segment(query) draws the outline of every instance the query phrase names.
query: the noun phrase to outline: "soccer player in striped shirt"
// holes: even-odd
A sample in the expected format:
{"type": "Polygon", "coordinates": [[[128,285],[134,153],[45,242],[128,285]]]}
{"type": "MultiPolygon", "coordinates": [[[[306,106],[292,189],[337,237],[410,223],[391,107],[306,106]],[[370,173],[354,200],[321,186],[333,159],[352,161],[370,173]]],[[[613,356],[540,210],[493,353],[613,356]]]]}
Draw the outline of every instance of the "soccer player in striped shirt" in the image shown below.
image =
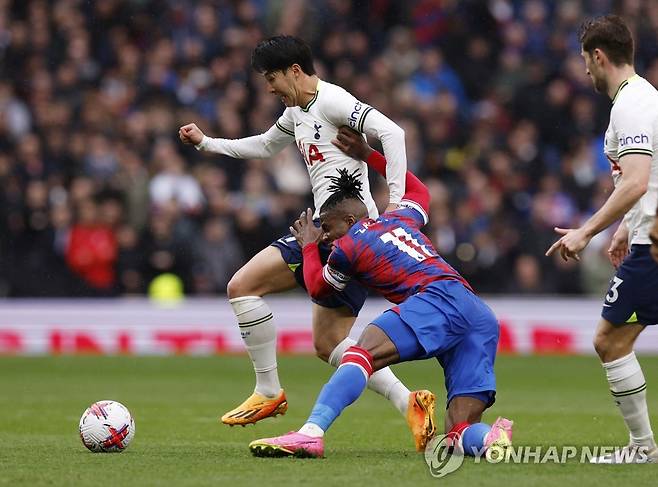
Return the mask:
{"type": "MultiPolygon", "coordinates": [[[[341,168],[339,175],[330,177],[332,195],[320,208],[321,230],[312,224],[312,213],[309,208],[291,230],[303,246],[305,283],[309,294],[316,299],[343,290],[351,281],[357,281],[397,305],[371,321],[357,342],[342,355],[340,366],[322,390],[307,422],[300,430],[278,437],[255,440],[249,446],[255,456],[299,456],[320,457],[324,455],[324,434],[341,412],[361,395],[371,374],[384,367],[404,361],[436,358],[443,367],[447,393],[446,432],[468,455],[481,454],[490,448],[501,454],[511,444],[512,422],[501,417],[491,426],[480,422],[483,412],[494,403],[496,387],[494,365],[500,327],[492,311],[473,291],[465,279],[440,256],[420,229],[428,221],[429,191],[412,173],[406,172],[406,192],[398,208],[375,219],[369,217],[361,195],[361,184],[354,175],[341,168]],[[331,243],[333,248],[325,266],[321,262],[318,247],[320,241],[331,243]]],[[[353,150],[381,174],[385,176],[386,162],[382,155],[370,149],[358,135],[342,128],[336,143],[347,151],[353,150]]]]}

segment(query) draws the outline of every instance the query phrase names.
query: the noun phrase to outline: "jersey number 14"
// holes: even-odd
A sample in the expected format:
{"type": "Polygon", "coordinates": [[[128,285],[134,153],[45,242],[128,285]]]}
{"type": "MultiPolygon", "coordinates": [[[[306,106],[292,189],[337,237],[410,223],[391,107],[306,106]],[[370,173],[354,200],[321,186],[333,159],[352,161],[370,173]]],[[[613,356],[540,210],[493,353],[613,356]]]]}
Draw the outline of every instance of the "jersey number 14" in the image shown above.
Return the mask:
{"type": "Polygon", "coordinates": [[[305,161],[308,166],[312,166],[316,162],[324,162],[324,158],[322,154],[316,145],[310,144],[308,148],[308,152],[306,152],[304,146],[303,142],[299,141],[298,143],[298,147],[305,161]]]}

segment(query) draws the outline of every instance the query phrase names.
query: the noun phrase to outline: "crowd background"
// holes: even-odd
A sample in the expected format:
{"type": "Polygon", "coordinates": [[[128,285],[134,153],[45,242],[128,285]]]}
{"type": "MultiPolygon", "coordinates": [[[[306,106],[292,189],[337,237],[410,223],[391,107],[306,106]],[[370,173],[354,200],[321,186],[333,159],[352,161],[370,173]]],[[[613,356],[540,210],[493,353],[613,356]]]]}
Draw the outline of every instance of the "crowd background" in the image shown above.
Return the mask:
{"type": "MultiPolygon", "coordinates": [[[[612,190],[608,164],[601,152],[611,101],[594,93],[579,52],[577,29],[584,17],[611,12],[621,14],[631,26],[636,40],[636,69],[658,87],[658,3],[651,0],[518,1],[506,0],[383,0],[359,1],[337,0],[102,0],[0,0],[0,296],[100,296],[145,294],[154,278],[166,272],[179,277],[187,294],[223,294],[229,277],[250,257],[285,232],[297,213],[311,202],[307,172],[293,144],[273,159],[241,161],[200,153],[176,140],[178,126],[194,121],[209,135],[236,138],[266,131],[283,109],[278,99],[267,93],[262,78],[250,71],[250,52],[259,40],[276,33],[296,34],[311,43],[320,77],[342,86],[405,128],[409,166],[432,191],[431,223],[426,229],[441,253],[483,293],[558,294],[602,293],[613,270],[605,256],[610,233],[594,238],[580,266],[542,255],[556,237],[551,228],[576,226],[599,207],[612,190]]],[[[378,203],[384,207],[388,197],[384,181],[374,177],[378,203]]]]}

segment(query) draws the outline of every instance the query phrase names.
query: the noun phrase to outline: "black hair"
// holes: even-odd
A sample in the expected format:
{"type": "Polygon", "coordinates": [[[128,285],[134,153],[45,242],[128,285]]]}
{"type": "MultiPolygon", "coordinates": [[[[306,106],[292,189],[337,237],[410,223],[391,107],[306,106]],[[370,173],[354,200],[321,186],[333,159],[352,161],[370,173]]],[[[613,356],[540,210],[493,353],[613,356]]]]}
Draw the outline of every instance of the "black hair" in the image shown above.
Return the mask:
{"type": "Polygon", "coordinates": [[[254,70],[262,74],[280,70],[284,71],[294,64],[298,64],[307,75],[315,75],[315,70],[310,46],[301,39],[293,36],[283,35],[278,35],[262,41],[257,45],[252,54],[251,63],[254,70]]]}
{"type": "Polygon", "coordinates": [[[347,169],[338,169],[339,176],[324,176],[333,183],[327,189],[332,193],[320,209],[320,213],[330,210],[346,199],[357,199],[363,202],[362,191],[363,182],[360,181],[361,173],[356,170],[350,174],[347,169]]]}
{"type": "Polygon", "coordinates": [[[614,65],[619,66],[625,64],[633,65],[634,49],[633,39],[630,31],[623,19],[616,15],[607,15],[585,21],[580,28],[579,37],[583,51],[591,55],[596,48],[601,49],[608,57],[614,65]]]}

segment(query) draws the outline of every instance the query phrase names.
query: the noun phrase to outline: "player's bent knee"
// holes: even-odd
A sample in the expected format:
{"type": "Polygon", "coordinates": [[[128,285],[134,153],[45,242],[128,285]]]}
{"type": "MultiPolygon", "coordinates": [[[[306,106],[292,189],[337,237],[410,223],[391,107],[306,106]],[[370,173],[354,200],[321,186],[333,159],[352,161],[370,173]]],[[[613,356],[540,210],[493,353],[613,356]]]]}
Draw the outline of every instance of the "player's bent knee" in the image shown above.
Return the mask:
{"type": "Polygon", "coordinates": [[[594,349],[603,363],[615,360],[624,356],[631,352],[633,344],[632,341],[625,340],[621,337],[616,336],[603,332],[598,332],[595,336],[593,341],[594,349]]]}
{"type": "Polygon", "coordinates": [[[594,337],[593,341],[593,345],[595,350],[599,357],[603,359],[606,354],[608,347],[608,342],[607,337],[603,334],[597,333],[594,337]]]}
{"type": "Polygon", "coordinates": [[[347,337],[355,319],[351,314],[347,308],[327,308],[314,304],[313,311],[313,342],[316,355],[324,361],[328,362],[331,355],[339,344],[347,337]]]}
{"type": "Polygon", "coordinates": [[[342,341],[343,337],[340,339],[336,339],[331,336],[320,336],[314,335],[313,339],[313,343],[315,351],[317,357],[326,362],[328,362],[331,354],[338,344],[342,341]]]}
{"type": "Polygon", "coordinates": [[[250,294],[244,290],[244,283],[239,270],[230,279],[227,285],[227,295],[229,299],[231,299],[246,296],[250,294]]]}
{"type": "Polygon", "coordinates": [[[323,361],[328,363],[331,352],[331,351],[324,347],[320,346],[315,343],[314,342],[316,356],[322,360],[323,361]]]}
{"type": "Polygon", "coordinates": [[[253,282],[253,279],[248,279],[247,274],[244,267],[236,272],[229,281],[227,285],[227,295],[229,299],[247,296],[257,296],[261,297],[264,295],[263,290],[258,282],[253,282]]]}

